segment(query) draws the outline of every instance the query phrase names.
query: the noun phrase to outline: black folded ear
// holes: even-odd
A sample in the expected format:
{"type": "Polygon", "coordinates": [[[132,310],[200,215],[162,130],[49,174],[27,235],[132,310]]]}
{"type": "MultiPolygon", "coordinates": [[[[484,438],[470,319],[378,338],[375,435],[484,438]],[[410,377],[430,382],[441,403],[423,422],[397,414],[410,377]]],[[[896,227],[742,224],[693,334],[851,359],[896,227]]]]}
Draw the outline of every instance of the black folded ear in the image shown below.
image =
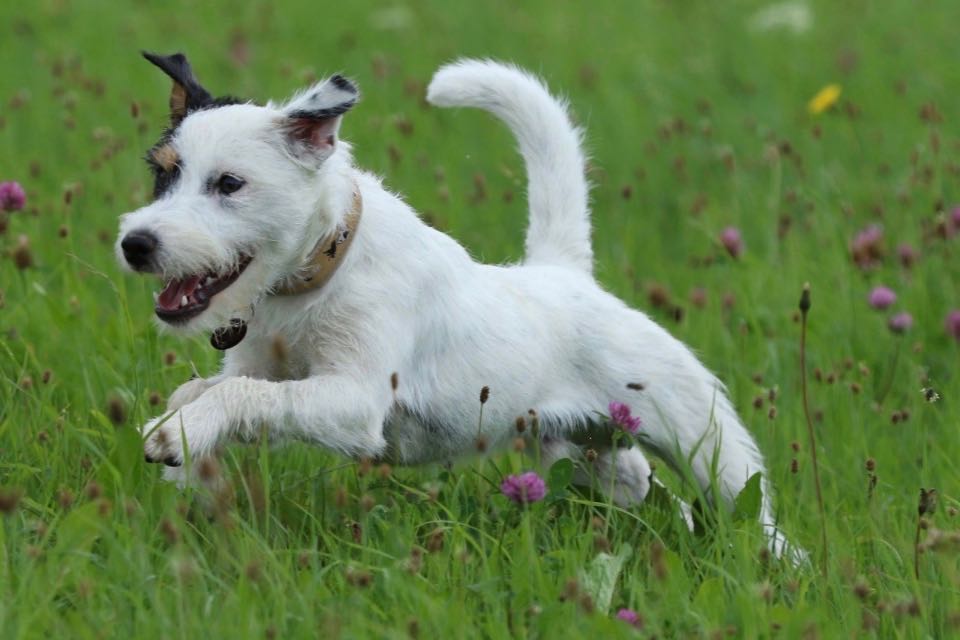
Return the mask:
{"type": "Polygon", "coordinates": [[[359,91],[352,82],[340,75],[335,75],[291,99],[283,108],[284,118],[281,124],[294,155],[305,159],[309,158],[321,163],[332,153],[336,145],[338,132],[342,116],[354,106],[359,99],[359,91]]]}
{"type": "Polygon", "coordinates": [[[186,116],[188,112],[211,104],[213,99],[209,92],[203,88],[193,74],[191,67],[186,57],[179,53],[168,56],[163,56],[146,52],[141,52],[145,58],[160,69],[173,80],[169,103],[170,111],[171,126],[175,129],[186,116]]]}

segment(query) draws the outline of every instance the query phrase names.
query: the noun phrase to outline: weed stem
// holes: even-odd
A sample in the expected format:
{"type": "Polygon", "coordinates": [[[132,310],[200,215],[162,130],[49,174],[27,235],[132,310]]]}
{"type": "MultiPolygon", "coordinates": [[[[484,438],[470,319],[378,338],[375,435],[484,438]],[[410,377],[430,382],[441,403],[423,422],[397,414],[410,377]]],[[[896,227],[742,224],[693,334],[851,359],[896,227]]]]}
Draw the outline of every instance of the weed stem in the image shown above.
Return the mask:
{"type": "Polygon", "coordinates": [[[822,561],[822,570],[824,577],[828,578],[828,543],[826,531],[826,518],[818,464],[814,427],[810,415],[807,385],[806,360],[806,344],[807,316],[811,305],[809,284],[805,282],[799,305],[801,317],[800,364],[803,408],[807,425],[817,501],[821,523],[822,561]]]}

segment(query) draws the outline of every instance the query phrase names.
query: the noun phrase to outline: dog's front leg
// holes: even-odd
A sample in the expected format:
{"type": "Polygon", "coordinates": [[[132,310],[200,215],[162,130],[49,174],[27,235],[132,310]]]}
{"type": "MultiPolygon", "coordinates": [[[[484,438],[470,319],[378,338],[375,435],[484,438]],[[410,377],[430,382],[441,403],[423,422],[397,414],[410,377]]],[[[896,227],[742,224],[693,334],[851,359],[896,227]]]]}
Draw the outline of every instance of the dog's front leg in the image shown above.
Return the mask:
{"type": "Polygon", "coordinates": [[[174,411],[192,402],[210,388],[226,379],[225,375],[221,374],[207,378],[196,377],[189,380],[179,386],[170,396],[167,403],[167,412],[174,411]]]}
{"type": "Polygon", "coordinates": [[[388,385],[382,390],[371,388],[343,375],[328,375],[301,380],[277,382],[241,377],[230,377],[209,388],[193,401],[148,423],[144,428],[146,459],[174,466],[182,464],[185,458],[184,444],[191,457],[197,459],[210,455],[219,443],[230,436],[253,441],[263,432],[270,437],[290,437],[310,440],[344,455],[377,457],[384,452],[383,422],[391,400],[388,385]]]}

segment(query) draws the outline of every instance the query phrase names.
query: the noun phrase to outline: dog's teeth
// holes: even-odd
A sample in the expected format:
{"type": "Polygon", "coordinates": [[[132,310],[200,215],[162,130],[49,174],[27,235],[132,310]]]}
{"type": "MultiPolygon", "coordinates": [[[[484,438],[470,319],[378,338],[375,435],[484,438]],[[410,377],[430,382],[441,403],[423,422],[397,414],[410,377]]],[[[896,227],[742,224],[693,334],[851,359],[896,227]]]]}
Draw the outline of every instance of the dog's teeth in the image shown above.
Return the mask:
{"type": "Polygon", "coordinates": [[[180,307],[187,306],[188,302],[188,298],[185,294],[181,299],[180,303],[180,307]]]}
{"type": "Polygon", "coordinates": [[[160,294],[156,291],[154,291],[153,294],[153,299],[155,303],[157,302],[160,294]]]}

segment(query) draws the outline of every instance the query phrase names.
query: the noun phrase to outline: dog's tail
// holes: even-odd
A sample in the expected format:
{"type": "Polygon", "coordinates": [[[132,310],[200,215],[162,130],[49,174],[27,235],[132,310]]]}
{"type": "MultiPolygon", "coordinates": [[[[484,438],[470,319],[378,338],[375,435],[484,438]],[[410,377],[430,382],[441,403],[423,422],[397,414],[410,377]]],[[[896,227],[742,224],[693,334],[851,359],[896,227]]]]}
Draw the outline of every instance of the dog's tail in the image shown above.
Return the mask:
{"type": "Polygon", "coordinates": [[[464,59],[444,66],[434,76],[427,91],[427,101],[442,107],[467,106],[487,110],[505,122],[516,138],[527,168],[530,221],[526,239],[526,262],[530,264],[563,264],[589,273],[593,269],[588,202],[588,188],[585,176],[585,159],[581,147],[581,132],[569,119],[564,102],[551,96],[539,79],[515,67],[488,61],[464,59]]]}

